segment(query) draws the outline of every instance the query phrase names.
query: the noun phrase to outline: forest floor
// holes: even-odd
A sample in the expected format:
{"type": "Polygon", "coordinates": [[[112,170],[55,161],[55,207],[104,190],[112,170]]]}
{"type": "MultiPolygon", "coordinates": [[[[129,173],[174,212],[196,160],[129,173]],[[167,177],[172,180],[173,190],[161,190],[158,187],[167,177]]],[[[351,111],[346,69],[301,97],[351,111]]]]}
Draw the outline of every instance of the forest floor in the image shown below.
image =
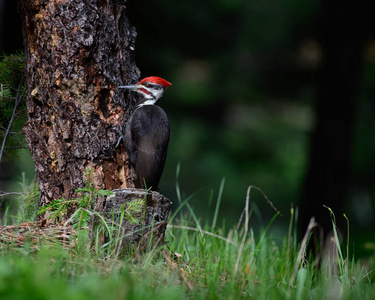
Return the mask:
{"type": "Polygon", "coordinates": [[[170,299],[369,299],[375,299],[375,256],[359,260],[348,252],[347,243],[339,246],[331,262],[317,269],[313,257],[306,255],[305,249],[308,243],[309,231],[304,240],[298,241],[295,228],[296,220],[292,213],[288,235],[284,237],[274,237],[270,232],[278,212],[265,228],[250,228],[248,222],[252,214],[247,201],[244,213],[237,227],[229,228],[217,227],[217,213],[212,221],[201,222],[186,201],[180,201],[180,206],[187,206],[187,212],[171,215],[166,232],[166,244],[157,247],[151,246],[144,252],[134,249],[125,254],[120,254],[114,251],[115,240],[102,246],[89,240],[89,228],[57,228],[41,231],[35,222],[22,222],[0,228],[0,299],[170,299]]]}

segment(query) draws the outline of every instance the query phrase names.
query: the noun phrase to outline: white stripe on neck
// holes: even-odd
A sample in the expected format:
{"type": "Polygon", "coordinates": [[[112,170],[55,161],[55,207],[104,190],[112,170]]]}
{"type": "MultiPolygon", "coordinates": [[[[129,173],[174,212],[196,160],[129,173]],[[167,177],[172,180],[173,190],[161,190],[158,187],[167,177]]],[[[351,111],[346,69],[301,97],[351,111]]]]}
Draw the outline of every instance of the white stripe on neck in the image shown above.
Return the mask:
{"type": "Polygon", "coordinates": [[[156,100],[154,99],[150,100],[147,100],[139,105],[137,106],[141,107],[147,105],[154,105],[156,102],[156,100]]]}

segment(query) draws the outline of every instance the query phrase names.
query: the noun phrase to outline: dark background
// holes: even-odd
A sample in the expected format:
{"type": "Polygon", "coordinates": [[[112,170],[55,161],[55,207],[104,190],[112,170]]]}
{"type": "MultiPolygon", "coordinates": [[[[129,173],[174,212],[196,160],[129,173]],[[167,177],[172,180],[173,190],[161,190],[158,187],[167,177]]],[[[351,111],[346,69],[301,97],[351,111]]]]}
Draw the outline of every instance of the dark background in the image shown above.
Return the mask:
{"type": "MultiPolygon", "coordinates": [[[[166,91],[159,104],[168,114],[171,125],[171,141],[165,170],[160,185],[163,193],[176,203],[176,168],[180,165],[179,183],[184,197],[196,193],[190,202],[195,212],[203,221],[212,219],[221,181],[225,176],[225,183],[219,215],[220,223],[225,219],[227,229],[237,222],[244,207],[247,187],[253,185],[260,187],[284,216],[277,219],[272,227],[274,235],[281,240],[289,223],[291,206],[297,209],[302,233],[311,215],[315,215],[327,230],[331,222],[328,210],[322,204],[332,207],[341,228],[347,228],[342,213],[346,214],[350,221],[351,241],[355,242],[357,253],[375,253],[375,159],[375,123],[372,118],[375,111],[375,54],[374,23],[371,19],[369,1],[336,1],[258,0],[146,1],[127,1],[128,16],[138,32],[136,51],[137,64],[143,77],[154,75],[162,77],[174,84],[166,91]]],[[[23,46],[14,0],[0,0],[1,25],[0,52],[11,53],[23,46]]],[[[254,213],[251,218],[252,226],[266,225],[275,213],[259,192],[252,191],[251,202],[254,213]]],[[[6,179],[18,180],[22,171],[33,177],[32,171],[23,169],[27,156],[20,158],[6,179]]],[[[10,188],[9,180],[2,183],[10,188]]]]}

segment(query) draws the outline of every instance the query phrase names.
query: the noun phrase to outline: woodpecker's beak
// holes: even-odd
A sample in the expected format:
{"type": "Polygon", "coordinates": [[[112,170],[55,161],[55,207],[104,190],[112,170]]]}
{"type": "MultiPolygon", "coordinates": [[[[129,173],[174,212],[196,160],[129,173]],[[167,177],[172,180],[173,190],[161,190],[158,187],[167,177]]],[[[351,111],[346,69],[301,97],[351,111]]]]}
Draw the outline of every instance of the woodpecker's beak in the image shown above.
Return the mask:
{"type": "Polygon", "coordinates": [[[132,85],[118,86],[116,87],[120,89],[136,90],[140,89],[143,86],[136,84],[132,85]]]}

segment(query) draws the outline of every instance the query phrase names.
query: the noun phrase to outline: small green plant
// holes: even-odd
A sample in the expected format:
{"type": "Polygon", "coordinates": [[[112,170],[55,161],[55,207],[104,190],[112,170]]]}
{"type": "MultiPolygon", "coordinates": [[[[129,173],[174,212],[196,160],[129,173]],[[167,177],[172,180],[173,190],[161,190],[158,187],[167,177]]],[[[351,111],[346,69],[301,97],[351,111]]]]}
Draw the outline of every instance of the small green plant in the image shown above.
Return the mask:
{"type": "MultiPolygon", "coordinates": [[[[92,216],[97,216],[100,220],[104,222],[104,217],[93,209],[95,201],[98,197],[109,196],[113,194],[112,191],[106,190],[98,190],[94,187],[92,178],[93,170],[91,169],[86,169],[86,175],[85,188],[79,188],[74,191],[81,196],[79,197],[67,200],[63,198],[55,200],[44,206],[38,208],[38,215],[46,214],[47,212],[49,218],[56,222],[65,221],[65,224],[72,224],[73,228],[78,229],[86,228],[91,220],[92,216]],[[66,220],[70,207],[74,207],[75,210],[68,220],[66,220]]],[[[145,201],[144,199],[137,199],[139,200],[124,204],[121,211],[120,220],[121,225],[124,219],[124,218],[131,224],[136,224],[140,221],[137,215],[141,212],[144,207],[145,201]]]]}
{"type": "Polygon", "coordinates": [[[36,220],[37,214],[37,208],[39,196],[39,189],[34,179],[30,184],[27,180],[24,171],[21,177],[21,179],[18,183],[21,189],[16,192],[0,192],[0,201],[5,198],[8,201],[5,201],[6,205],[2,211],[1,219],[1,223],[4,225],[18,224],[25,221],[32,222],[36,220]]]}
{"type": "Polygon", "coordinates": [[[138,224],[140,221],[138,215],[144,208],[145,203],[145,199],[136,199],[135,201],[127,203],[122,206],[121,213],[121,223],[120,221],[121,224],[124,216],[130,224],[135,225],[133,224],[138,224]]]}
{"type": "Polygon", "coordinates": [[[17,218],[19,222],[26,221],[35,221],[37,216],[37,208],[39,196],[39,189],[37,184],[34,179],[30,184],[27,180],[24,171],[22,174],[22,180],[18,183],[21,187],[22,191],[20,198],[21,203],[18,210],[18,214],[17,218]]]}

